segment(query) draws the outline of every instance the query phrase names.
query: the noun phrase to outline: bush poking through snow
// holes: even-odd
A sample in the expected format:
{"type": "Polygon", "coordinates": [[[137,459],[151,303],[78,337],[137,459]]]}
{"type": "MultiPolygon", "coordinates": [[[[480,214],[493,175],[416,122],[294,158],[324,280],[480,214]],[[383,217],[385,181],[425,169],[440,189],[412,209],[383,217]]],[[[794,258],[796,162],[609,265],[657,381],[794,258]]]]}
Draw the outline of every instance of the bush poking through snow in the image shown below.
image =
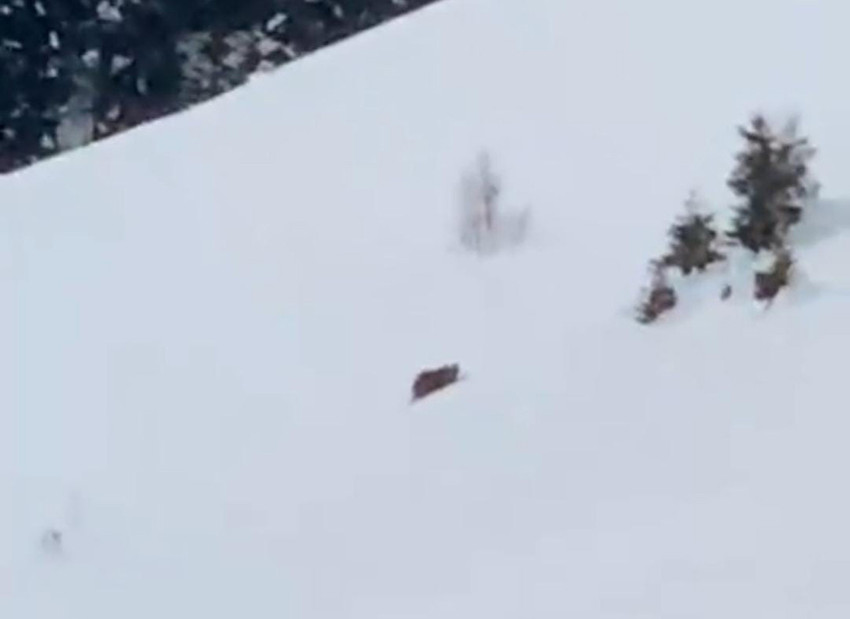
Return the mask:
{"type": "Polygon", "coordinates": [[[638,307],[637,320],[642,324],[649,324],[654,322],[664,313],[674,308],[677,302],[676,292],[668,282],[664,265],[659,261],[653,261],[650,266],[652,277],[649,289],[645,291],[643,300],[638,307]]]}
{"type": "Polygon", "coordinates": [[[809,176],[808,165],[815,152],[806,139],[797,137],[797,121],[790,121],[781,132],[775,131],[763,116],[757,115],[751,119],[749,127],[738,129],[745,142],[743,150],[736,156],[737,164],[727,183],[730,188],[743,202],[736,210],[736,215],[729,236],[753,252],[774,247],[785,235],[789,227],[801,219],[805,202],[817,192],[817,185],[809,176]]]}
{"type": "Polygon", "coordinates": [[[782,243],[774,252],[774,258],[769,270],[755,272],[755,299],[761,301],[772,302],[782,288],[788,286],[791,278],[794,262],[791,251],[782,243]]]}
{"type": "Polygon", "coordinates": [[[684,275],[690,275],[693,270],[703,272],[710,264],[721,261],[726,257],[718,251],[717,244],[718,234],[713,225],[713,216],[702,212],[701,206],[694,192],[685,203],[686,213],[670,229],[669,234],[671,245],[669,252],[661,258],[663,265],[667,267],[675,267],[680,269],[684,275]]]}
{"type": "Polygon", "coordinates": [[[420,372],[414,382],[412,392],[412,401],[416,401],[457,382],[459,378],[459,367],[456,363],[438,368],[420,372]]]}
{"type": "Polygon", "coordinates": [[[479,156],[475,167],[466,173],[461,180],[459,195],[460,239],[462,246],[480,254],[493,253],[499,250],[520,245],[526,237],[529,220],[528,210],[515,213],[504,213],[501,207],[501,181],[493,169],[491,160],[488,154],[484,153],[479,156]]]}

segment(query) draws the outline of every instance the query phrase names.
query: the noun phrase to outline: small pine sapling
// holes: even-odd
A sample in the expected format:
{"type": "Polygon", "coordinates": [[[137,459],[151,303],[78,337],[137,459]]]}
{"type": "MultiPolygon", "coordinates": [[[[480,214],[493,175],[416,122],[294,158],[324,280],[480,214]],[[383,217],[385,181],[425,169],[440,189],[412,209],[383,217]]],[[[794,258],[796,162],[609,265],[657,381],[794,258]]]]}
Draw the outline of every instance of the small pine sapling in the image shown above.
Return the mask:
{"type": "Polygon", "coordinates": [[[692,193],[685,203],[686,213],[670,229],[668,235],[671,241],[670,251],[662,257],[663,266],[679,268],[684,275],[690,275],[692,271],[703,272],[709,265],[723,260],[725,256],[719,251],[717,246],[718,234],[713,225],[713,216],[703,212],[696,194],[692,193]]]}

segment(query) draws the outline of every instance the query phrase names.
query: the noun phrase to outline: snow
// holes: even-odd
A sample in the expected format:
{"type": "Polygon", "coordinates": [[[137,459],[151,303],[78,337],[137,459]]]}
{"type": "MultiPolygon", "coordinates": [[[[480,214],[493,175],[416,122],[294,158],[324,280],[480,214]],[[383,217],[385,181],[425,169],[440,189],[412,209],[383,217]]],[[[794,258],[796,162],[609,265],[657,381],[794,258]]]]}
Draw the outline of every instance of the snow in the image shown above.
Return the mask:
{"type": "Polygon", "coordinates": [[[850,47],[844,28],[850,9],[842,2],[601,2],[449,0],[266,75],[218,101],[1,179],[0,202],[0,616],[18,619],[279,618],[621,618],[846,617],[850,608],[850,502],[843,491],[847,456],[844,370],[850,290],[847,262],[850,130],[842,62],[850,47]],[[662,250],[665,231],[693,186],[718,210],[732,201],[723,184],[738,145],[734,127],[759,108],[798,112],[820,154],[815,165],[825,198],[797,237],[804,282],[765,312],[738,294],[727,304],[717,299],[724,276],[710,276],[688,287],[683,310],[647,329],[629,318],[649,258],[662,250]],[[524,247],[483,258],[460,249],[455,224],[457,182],[485,147],[501,172],[506,204],[531,207],[532,225],[524,247]],[[412,406],[408,392],[416,371],[456,361],[467,380],[412,406]]]}

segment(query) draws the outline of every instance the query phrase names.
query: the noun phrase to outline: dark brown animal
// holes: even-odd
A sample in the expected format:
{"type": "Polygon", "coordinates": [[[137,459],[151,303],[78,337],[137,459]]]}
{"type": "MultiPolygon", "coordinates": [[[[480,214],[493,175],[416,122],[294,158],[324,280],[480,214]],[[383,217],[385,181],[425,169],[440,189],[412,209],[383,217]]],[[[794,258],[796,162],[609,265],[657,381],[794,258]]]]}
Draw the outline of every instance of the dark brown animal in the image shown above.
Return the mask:
{"type": "Polygon", "coordinates": [[[456,363],[438,368],[420,372],[414,382],[412,392],[412,402],[421,399],[458,381],[459,377],[459,367],[456,363]]]}

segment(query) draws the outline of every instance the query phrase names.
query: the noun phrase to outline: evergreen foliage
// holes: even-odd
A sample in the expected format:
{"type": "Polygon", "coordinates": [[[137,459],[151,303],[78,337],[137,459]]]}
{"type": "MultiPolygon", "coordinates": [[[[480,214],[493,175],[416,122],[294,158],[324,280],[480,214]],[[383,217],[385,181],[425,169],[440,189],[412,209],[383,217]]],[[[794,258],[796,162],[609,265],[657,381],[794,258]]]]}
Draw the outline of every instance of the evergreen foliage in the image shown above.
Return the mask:
{"type": "Polygon", "coordinates": [[[0,0],[0,174],[51,155],[126,129],[215,96],[245,82],[254,71],[271,68],[434,0],[0,0]]]}
{"type": "Polygon", "coordinates": [[[782,132],[776,132],[762,116],[756,115],[751,119],[750,126],[738,130],[745,141],[744,149],[736,156],[737,164],[728,181],[728,186],[743,202],[737,209],[730,237],[753,252],[770,249],[780,242],[790,227],[801,219],[807,198],[812,197],[816,191],[816,184],[810,179],[808,165],[815,152],[806,139],[797,137],[797,122],[790,122],[782,132]]]}
{"type": "Polygon", "coordinates": [[[714,227],[712,215],[701,212],[699,202],[695,194],[691,194],[686,203],[686,214],[677,221],[670,229],[668,234],[671,242],[669,252],[661,258],[664,266],[679,268],[684,275],[689,275],[694,270],[702,272],[711,264],[723,260],[724,256],[717,249],[718,234],[714,227]]]}

